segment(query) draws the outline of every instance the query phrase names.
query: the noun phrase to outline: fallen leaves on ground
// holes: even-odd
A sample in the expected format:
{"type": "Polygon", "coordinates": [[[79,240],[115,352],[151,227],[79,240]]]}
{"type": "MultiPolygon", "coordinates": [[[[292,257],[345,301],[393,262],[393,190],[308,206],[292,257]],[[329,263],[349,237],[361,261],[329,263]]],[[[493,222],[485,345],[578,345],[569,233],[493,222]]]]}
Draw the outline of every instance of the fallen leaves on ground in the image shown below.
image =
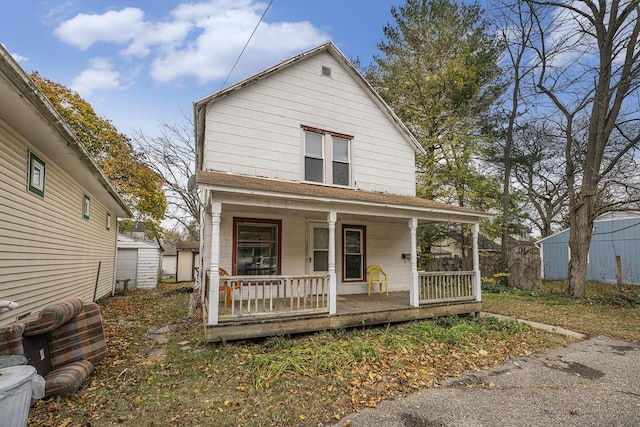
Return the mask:
{"type": "Polygon", "coordinates": [[[366,407],[375,408],[381,401],[428,387],[438,386],[445,378],[490,368],[501,362],[566,343],[566,339],[521,326],[515,322],[467,318],[417,322],[373,328],[363,328],[222,344],[204,344],[201,318],[187,319],[189,293],[175,292],[185,285],[162,284],[154,291],[132,291],[126,296],[116,296],[101,302],[109,354],[79,391],[69,396],[40,400],[31,408],[28,425],[48,427],[103,426],[190,426],[195,425],[284,426],[291,425],[314,426],[335,423],[349,413],[366,407]],[[168,325],[171,333],[167,344],[155,344],[148,339],[148,330],[168,325]]]}

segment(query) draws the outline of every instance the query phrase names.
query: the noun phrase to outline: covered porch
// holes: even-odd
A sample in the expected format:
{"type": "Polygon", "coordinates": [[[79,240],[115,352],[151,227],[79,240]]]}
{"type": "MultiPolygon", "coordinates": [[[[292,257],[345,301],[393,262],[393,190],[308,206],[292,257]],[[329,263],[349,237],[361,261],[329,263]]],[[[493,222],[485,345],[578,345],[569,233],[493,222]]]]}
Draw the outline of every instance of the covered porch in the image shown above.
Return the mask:
{"type": "Polygon", "coordinates": [[[200,283],[206,341],[212,342],[413,320],[482,311],[478,250],[479,220],[485,213],[417,198],[303,184],[279,182],[198,171],[197,182],[203,192],[205,211],[202,223],[200,283]],[[419,224],[434,224],[443,222],[466,224],[470,229],[472,267],[471,271],[437,272],[419,271],[417,233],[419,224]],[[389,275],[388,293],[375,284],[369,296],[366,269],[372,265],[380,265],[389,275]]]}

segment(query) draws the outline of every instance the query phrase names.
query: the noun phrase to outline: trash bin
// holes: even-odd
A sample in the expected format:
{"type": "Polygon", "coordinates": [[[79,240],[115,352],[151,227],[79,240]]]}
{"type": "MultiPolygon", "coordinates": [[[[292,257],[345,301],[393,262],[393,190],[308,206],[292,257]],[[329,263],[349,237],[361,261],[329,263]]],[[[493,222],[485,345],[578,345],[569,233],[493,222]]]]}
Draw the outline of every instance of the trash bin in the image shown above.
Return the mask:
{"type": "Polygon", "coordinates": [[[22,366],[15,366],[0,369],[0,418],[3,427],[26,427],[32,394],[32,381],[36,374],[36,370],[33,366],[26,365],[22,366]]]}

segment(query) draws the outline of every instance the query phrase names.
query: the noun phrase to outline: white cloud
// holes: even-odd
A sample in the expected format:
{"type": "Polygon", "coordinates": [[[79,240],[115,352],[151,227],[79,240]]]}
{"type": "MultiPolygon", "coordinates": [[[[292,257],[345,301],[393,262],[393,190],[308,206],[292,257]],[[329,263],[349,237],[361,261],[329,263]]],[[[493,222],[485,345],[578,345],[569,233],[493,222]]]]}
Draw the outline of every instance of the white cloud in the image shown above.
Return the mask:
{"type": "Polygon", "coordinates": [[[101,15],[95,14],[78,14],[73,18],[64,22],[53,31],[62,41],[78,47],[84,51],[94,44],[100,42],[108,42],[122,44],[129,42],[144,29],[144,13],[141,9],[128,7],[118,11],[109,11],[101,15]]]}
{"type": "Polygon", "coordinates": [[[126,57],[145,57],[151,54],[153,49],[159,49],[181,44],[186,38],[192,26],[187,22],[175,21],[177,22],[147,24],[145,27],[131,42],[126,49],[119,52],[126,57]]]}
{"type": "Polygon", "coordinates": [[[91,62],[91,66],[74,78],[71,88],[84,98],[90,96],[93,92],[101,90],[112,90],[121,88],[120,77],[120,73],[113,69],[113,65],[108,59],[100,58],[94,58],[91,62]]]}
{"type": "MultiPolygon", "coordinates": [[[[213,16],[203,23],[202,33],[189,45],[164,50],[152,63],[151,76],[155,81],[166,82],[185,76],[194,76],[201,82],[212,81],[226,77],[258,22],[259,16],[243,11],[236,11],[227,14],[223,17],[213,16]]],[[[263,22],[251,41],[239,65],[244,74],[250,70],[256,70],[271,65],[285,57],[326,41],[328,37],[318,31],[308,22],[270,24],[263,22]]]]}
{"type": "MultiPolygon", "coordinates": [[[[108,42],[127,46],[118,52],[124,58],[130,60],[147,59],[150,77],[157,82],[167,83],[186,77],[194,77],[200,82],[209,82],[226,77],[266,8],[268,4],[254,0],[210,0],[193,3],[179,4],[163,21],[144,21],[144,11],[136,8],[126,8],[119,11],[110,11],[103,14],[80,14],[56,27],[55,33],[64,42],[86,49],[98,42],[108,42]]],[[[246,74],[268,66],[291,55],[324,42],[331,38],[308,22],[282,22],[268,23],[269,13],[260,25],[238,66],[238,73],[246,74]]]]}

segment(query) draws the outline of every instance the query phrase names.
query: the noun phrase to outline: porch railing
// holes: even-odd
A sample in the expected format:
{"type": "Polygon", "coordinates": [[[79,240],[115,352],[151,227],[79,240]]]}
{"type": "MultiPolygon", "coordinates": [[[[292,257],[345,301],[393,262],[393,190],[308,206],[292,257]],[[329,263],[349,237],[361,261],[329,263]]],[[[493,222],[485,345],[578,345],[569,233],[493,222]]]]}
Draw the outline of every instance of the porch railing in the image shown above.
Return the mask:
{"type": "Polygon", "coordinates": [[[467,301],[475,299],[473,288],[474,277],[476,273],[472,271],[428,272],[420,271],[419,274],[419,302],[421,305],[426,304],[467,301]]]}
{"type": "Polygon", "coordinates": [[[301,276],[224,276],[220,278],[220,292],[218,310],[220,320],[246,316],[322,314],[329,312],[328,299],[329,275],[306,275],[301,276]]]}

